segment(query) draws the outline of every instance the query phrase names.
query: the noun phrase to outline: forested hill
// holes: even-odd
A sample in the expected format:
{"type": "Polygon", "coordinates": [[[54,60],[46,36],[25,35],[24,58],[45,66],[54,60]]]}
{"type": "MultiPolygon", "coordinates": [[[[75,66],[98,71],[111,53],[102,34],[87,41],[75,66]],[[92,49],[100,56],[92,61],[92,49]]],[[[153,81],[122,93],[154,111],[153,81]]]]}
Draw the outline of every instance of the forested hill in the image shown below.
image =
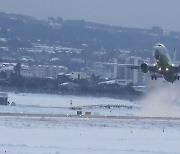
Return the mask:
{"type": "Polygon", "coordinates": [[[11,40],[14,39],[18,39],[22,41],[26,41],[27,40],[32,42],[39,40],[46,42],[60,42],[69,46],[79,47],[83,44],[87,45],[91,49],[103,49],[101,48],[110,49],[119,49],[117,48],[134,50],[143,49],[151,49],[154,44],[158,42],[164,43],[168,48],[172,49],[175,47],[180,51],[180,32],[166,31],[159,27],[153,27],[150,29],[145,29],[131,28],[119,27],[111,26],[78,20],[64,20],[60,17],[55,18],[50,16],[47,20],[39,20],[31,17],[20,15],[12,14],[0,13],[0,38],[6,38],[11,40]]]}

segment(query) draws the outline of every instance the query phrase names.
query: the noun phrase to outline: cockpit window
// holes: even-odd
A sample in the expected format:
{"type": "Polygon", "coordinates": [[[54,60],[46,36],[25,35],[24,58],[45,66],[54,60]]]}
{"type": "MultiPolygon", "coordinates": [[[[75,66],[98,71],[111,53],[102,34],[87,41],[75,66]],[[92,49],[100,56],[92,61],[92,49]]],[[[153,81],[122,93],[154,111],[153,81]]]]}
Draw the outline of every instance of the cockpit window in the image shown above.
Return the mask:
{"type": "Polygon", "coordinates": [[[154,46],[163,47],[163,45],[161,44],[157,44],[154,46]]]}

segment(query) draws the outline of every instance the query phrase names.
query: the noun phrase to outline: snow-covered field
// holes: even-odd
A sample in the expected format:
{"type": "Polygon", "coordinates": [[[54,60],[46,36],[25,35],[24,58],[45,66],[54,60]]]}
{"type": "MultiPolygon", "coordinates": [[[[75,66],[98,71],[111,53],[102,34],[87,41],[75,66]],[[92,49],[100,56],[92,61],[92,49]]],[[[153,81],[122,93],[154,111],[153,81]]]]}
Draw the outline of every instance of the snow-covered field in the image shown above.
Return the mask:
{"type": "MultiPolygon", "coordinates": [[[[89,118],[84,118],[78,117],[74,118],[70,117],[61,118],[39,117],[31,117],[21,116],[17,117],[9,116],[0,116],[0,153],[17,154],[180,154],[180,148],[179,144],[180,138],[180,121],[176,120],[153,120],[147,119],[145,120],[141,119],[137,120],[129,119],[89,118]]],[[[19,94],[9,93],[9,98],[10,102],[16,102],[17,106],[0,106],[1,112],[20,113],[36,113],[59,114],[76,114],[76,111],[70,109],[67,107],[78,106],[87,106],[101,104],[105,105],[109,104],[114,105],[120,104],[133,106],[133,109],[121,108],[85,108],[84,111],[99,112],[100,115],[129,115],[134,116],[141,114],[141,103],[105,98],[80,97],[37,94],[19,94]],[[72,105],[69,104],[72,99],[72,105]]]]}
{"type": "Polygon", "coordinates": [[[106,104],[120,104],[124,103],[128,104],[132,104],[132,102],[123,100],[107,98],[99,97],[84,97],[68,95],[62,96],[64,95],[60,95],[42,94],[38,94],[20,93],[16,94],[11,92],[12,93],[8,93],[9,98],[10,102],[16,102],[17,104],[24,105],[34,105],[38,106],[55,107],[71,107],[70,102],[72,102],[72,106],[81,106],[106,104]]]}
{"type": "Polygon", "coordinates": [[[69,110],[69,108],[76,107],[83,107],[82,110],[84,112],[92,112],[92,114],[97,113],[100,115],[104,116],[111,115],[117,116],[122,115],[131,115],[138,114],[137,107],[139,107],[139,104],[125,100],[121,100],[108,98],[86,97],[72,96],[50,95],[44,94],[35,94],[21,93],[17,94],[13,93],[8,93],[9,99],[10,102],[14,102],[18,105],[16,106],[0,106],[0,113],[30,113],[51,114],[64,114],[73,115],[77,114],[77,110],[69,110]],[[110,109],[106,108],[102,108],[92,107],[92,105],[122,105],[133,106],[135,110],[130,110],[126,108],[112,108],[110,109]],[[70,104],[72,101],[72,105],[70,104]]]}
{"type": "Polygon", "coordinates": [[[180,135],[179,131],[180,127],[180,121],[169,121],[131,120],[117,120],[101,119],[57,118],[26,118],[22,117],[18,118],[8,117],[1,117],[0,128],[2,133],[0,135],[0,153],[4,153],[13,154],[55,154],[93,154],[135,154],[133,153],[142,154],[176,154],[180,153],[180,147],[179,145],[180,135]]]}

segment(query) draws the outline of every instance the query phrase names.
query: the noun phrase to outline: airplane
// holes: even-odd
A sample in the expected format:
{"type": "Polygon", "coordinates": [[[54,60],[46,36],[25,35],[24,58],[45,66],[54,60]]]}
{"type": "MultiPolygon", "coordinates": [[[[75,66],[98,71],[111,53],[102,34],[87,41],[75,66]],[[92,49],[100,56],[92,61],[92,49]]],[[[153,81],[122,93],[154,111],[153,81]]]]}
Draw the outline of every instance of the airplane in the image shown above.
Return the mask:
{"type": "Polygon", "coordinates": [[[173,62],[166,48],[163,44],[159,43],[157,44],[155,44],[153,48],[154,48],[153,56],[155,60],[155,64],[152,66],[147,65],[149,64],[144,63],[140,65],[141,70],[143,73],[147,73],[148,71],[152,73],[151,77],[152,81],[153,79],[157,80],[158,74],[162,75],[165,80],[172,83],[175,81],[180,79],[180,76],[178,74],[180,71],[180,66],[175,64],[175,60],[176,52],[175,50],[174,55],[173,62]]]}
{"type": "Polygon", "coordinates": [[[155,63],[152,65],[150,65],[146,63],[142,63],[141,65],[127,64],[113,64],[116,65],[129,68],[132,69],[140,69],[143,73],[147,73],[148,72],[152,73],[151,78],[153,80],[157,80],[158,76],[159,78],[161,77],[162,79],[162,77],[168,82],[175,83],[173,82],[180,79],[180,77],[178,74],[180,71],[180,65],[176,65],[175,62],[175,51],[174,55],[173,62],[166,48],[163,44],[159,43],[158,43],[156,44],[155,44],[153,48],[154,48],[153,56],[155,60],[155,63]]]}

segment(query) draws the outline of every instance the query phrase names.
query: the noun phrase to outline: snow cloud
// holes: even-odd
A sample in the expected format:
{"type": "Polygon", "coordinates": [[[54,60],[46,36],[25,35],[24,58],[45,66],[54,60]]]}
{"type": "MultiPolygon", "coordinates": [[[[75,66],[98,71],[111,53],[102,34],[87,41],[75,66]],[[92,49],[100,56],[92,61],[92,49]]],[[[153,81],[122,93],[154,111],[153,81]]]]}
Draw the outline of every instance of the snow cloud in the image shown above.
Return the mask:
{"type": "Polygon", "coordinates": [[[143,116],[158,117],[156,116],[165,117],[180,117],[180,85],[177,80],[174,84],[170,83],[157,81],[153,81],[149,84],[149,88],[147,94],[143,100],[143,107],[142,112],[143,116]]]}

